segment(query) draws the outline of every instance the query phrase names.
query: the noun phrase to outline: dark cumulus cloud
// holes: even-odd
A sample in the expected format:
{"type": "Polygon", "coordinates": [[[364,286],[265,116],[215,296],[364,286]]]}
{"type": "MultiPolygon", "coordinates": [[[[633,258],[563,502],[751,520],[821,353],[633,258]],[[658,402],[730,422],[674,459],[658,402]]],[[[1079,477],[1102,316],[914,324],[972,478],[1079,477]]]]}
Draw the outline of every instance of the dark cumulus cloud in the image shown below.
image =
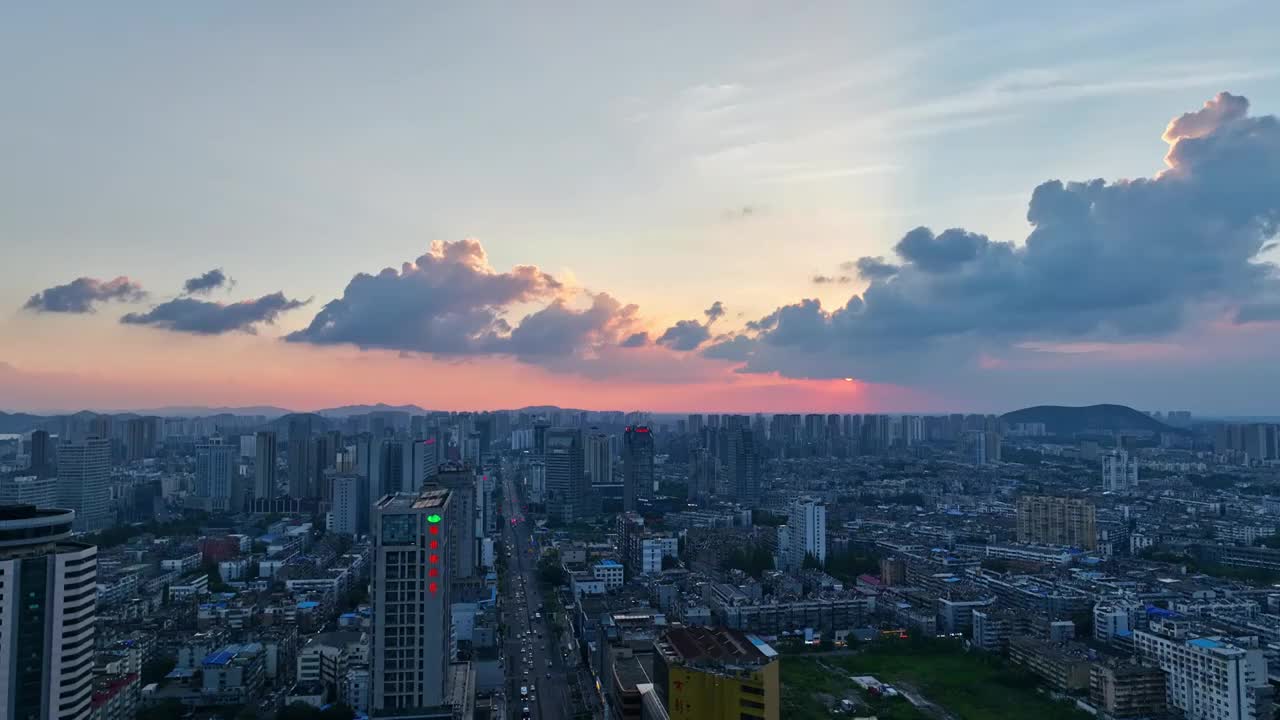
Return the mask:
{"type": "Polygon", "coordinates": [[[620,344],[622,347],[630,348],[645,347],[649,342],[649,336],[647,332],[643,331],[639,331],[632,334],[625,338],[620,344]]]}
{"type": "Polygon", "coordinates": [[[360,274],[353,277],[340,298],[328,302],[304,329],[286,336],[287,341],[324,345],[349,344],[365,349],[384,349],[444,356],[506,355],[559,372],[601,372],[604,364],[601,359],[622,348],[641,348],[648,344],[648,335],[640,328],[637,305],[623,303],[609,294],[572,291],[550,274],[524,264],[503,273],[491,267],[483,247],[476,239],[455,242],[435,242],[425,255],[397,270],[389,267],[376,275],[360,274]]]}
{"type": "Polygon", "coordinates": [[[679,321],[665,330],[655,341],[659,345],[666,347],[672,350],[685,352],[694,350],[711,339],[711,326],[726,313],[723,303],[717,300],[702,313],[707,319],[704,324],[695,319],[679,321]]]}
{"type": "Polygon", "coordinates": [[[911,229],[895,245],[896,262],[864,256],[852,265],[871,284],[842,306],[830,309],[811,299],[789,304],[746,324],[744,332],[717,339],[702,350],[709,357],[745,356],[745,372],[776,372],[795,377],[860,377],[871,380],[906,380],[912,372],[964,365],[983,348],[1008,348],[1024,342],[1143,339],[1165,335],[1185,327],[1193,310],[1212,307],[1236,309],[1236,322],[1268,322],[1276,308],[1266,301],[1277,297],[1277,267],[1258,258],[1280,227],[1280,124],[1274,116],[1250,116],[1246,98],[1222,92],[1198,110],[1173,119],[1164,131],[1167,168],[1155,177],[1120,181],[1044,182],[1032,191],[1026,217],[1033,228],[1022,243],[1000,242],[964,229],[911,229]],[[932,368],[921,367],[922,358],[934,358],[932,368]]]}
{"type": "Polygon", "coordinates": [[[665,330],[662,335],[657,338],[656,342],[673,350],[684,351],[693,350],[711,338],[710,330],[704,325],[695,320],[681,320],[665,330]]]}
{"type": "Polygon", "coordinates": [[[291,300],[279,292],[253,299],[232,303],[224,303],[181,297],[159,304],[146,313],[130,313],[123,316],[120,321],[125,324],[148,325],[172,331],[202,335],[218,335],[236,331],[254,334],[259,323],[272,324],[281,313],[304,306],[306,301],[291,300]]]}
{"type": "Polygon", "coordinates": [[[24,309],[40,312],[69,313],[79,314],[93,312],[95,304],[111,301],[136,302],[146,299],[146,293],[139,284],[125,276],[120,276],[110,280],[101,280],[89,277],[80,277],[66,284],[48,288],[31,296],[24,305],[24,309]]]}
{"type": "Polygon", "coordinates": [[[199,276],[186,280],[183,287],[184,291],[188,294],[205,294],[219,288],[229,287],[234,283],[221,268],[216,268],[206,272],[199,276]]]}
{"type": "Polygon", "coordinates": [[[359,273],[350,280],[341,297],[325,304],[307,327],[287,336],[288,341],[325,345],[350,344],[365,349],[386,349],[439,354],[467,354],[493,351],[513,330],[503,315],[510,306],[522,303],[550,300],[564,290],[561,282],[534,266],[518,266],[507,272],[498,272],[491,268],[481,242],[470,239],[455,242],[434,242],[427,253],[397,269],[388,267],[375,275],[359,273]]]}
{"type": "Polygon", "coordinates": [[[852,282],[852,277],[846,275],[836,276],[823,275],[819,274],[812,277],[812,282],[817,285],[836,284],[847,284],[852,282]]]}

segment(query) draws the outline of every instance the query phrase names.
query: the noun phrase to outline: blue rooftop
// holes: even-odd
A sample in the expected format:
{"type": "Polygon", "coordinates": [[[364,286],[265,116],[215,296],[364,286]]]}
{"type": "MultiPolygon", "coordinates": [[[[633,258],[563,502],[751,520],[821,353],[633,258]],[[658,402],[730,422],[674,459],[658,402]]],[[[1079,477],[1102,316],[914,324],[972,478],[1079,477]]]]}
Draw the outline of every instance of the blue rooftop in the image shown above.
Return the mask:
{"type": "Polygon", "coordinates": [[[599,562],[599,565],[606,566],[619,566],[620,564],[613,560],[607,559],[599,562]]]}
{"type": "Polygon", "coordinates": [[[1201,648],[1210,649],[1222,647],[1222,643],[1209,638],[1197,638],[1188,641],[1188,644],[1201,648]]]}
{"type": "Polygon", "coordinates": [[[319,607],[320,603],[316,601],[301,601],[297,603],[297,609],[313,609],[319,607]]]}

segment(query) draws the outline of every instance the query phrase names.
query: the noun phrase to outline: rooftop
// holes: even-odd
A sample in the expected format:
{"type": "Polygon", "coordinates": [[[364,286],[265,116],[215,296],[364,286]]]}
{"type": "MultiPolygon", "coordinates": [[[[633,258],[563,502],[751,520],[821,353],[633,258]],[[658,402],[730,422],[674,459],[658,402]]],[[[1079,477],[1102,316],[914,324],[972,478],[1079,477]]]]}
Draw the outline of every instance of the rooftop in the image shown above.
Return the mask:
{"type": "Polygon", "coordinates": [[[686,663],[765,664],[778,655],[766,642],[757,637],[734,630],[723,628],[683,627],[668,630],[657,643],[658,650],[669,660],[686,663]]]}

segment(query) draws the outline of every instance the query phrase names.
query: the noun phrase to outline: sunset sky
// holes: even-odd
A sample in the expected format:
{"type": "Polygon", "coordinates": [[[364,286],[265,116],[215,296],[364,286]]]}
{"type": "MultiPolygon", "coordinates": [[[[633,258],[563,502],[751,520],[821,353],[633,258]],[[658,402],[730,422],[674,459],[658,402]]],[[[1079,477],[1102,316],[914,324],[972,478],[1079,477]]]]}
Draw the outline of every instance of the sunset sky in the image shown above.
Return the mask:
{"type": "Polygon", "coordinates": [[[649,411],[1005,411],[1026,405],[1107,403],[1223,414],[1275,414],[1280,352],[1280,122],[1280,5],[1273,3],[820,3],[809,5],[734,3],[559,6],[527,3],[122,3],[80,5],[10,4],[0,18],[0,410],[132,409],[177,405],[275,405],[302,410],[357,403],[414,403],[434,409],[511,408],[534,404],[649,411]]]}

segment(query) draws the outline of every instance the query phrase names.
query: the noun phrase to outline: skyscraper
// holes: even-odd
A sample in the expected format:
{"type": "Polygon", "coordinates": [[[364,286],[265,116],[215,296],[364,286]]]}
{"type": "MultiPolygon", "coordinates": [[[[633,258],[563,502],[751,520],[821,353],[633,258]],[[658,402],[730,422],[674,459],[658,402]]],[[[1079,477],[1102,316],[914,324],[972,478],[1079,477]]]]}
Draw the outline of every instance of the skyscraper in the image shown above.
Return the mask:
{"type": "Polygon", "coordinates": [[[339,472],[331,475],[330,480],[333,486],[331,492],[332,501],[330,529],[336,534],[354,536],[366,534],[368,530],[370,499],[368,478],[358,473],[339,472]]]}
{"type": "Polygon", "coordinates": [[[94,532],[110,526],[109,500],[110,442],[104,438],[91,437],[81,442],[61,444],[58,451],[58,505],[75,511],[74,523],[77,531],[94,532]]]}
{"type": "Polygon", "coordinates": [[[636,512],[638,499],[647,499],[652,497],[654,480],[654,437],[648,426],[626,426],[623,438],[623,512],[636,512]]]}
{"type": "Polygon", "coordinates": [[[790,546],[787,550],[788,565],[793,569],[800,569],[803,565],[806,555],[812,555],[821,565],[825,565],[826,555],[826,504],[820,500],[806,497],[795,500],[790,506],[787,525],[789,532],[790,546]]]}
{"type": "Polygon", "coordinates": [[[457,580],[474,577],[478,554],[476,549],[478,544],[476,522],[477,507],[476,498],[476,474],[470,466],[460,463],[446,463],[439,466],[439,471],[429,482],[450,490],[452,511],[456,517],[448,529],[451,551],[448,558],[451,578],[457,580]]]}
{"type": "Polygon", "coordinates": [[[1104,492],[1126,493],[1138,489],[1138,465],[1136,457],[1132,457],[1124,450],[1116,450],[1103,456],[1102,461],[1103,488],[1104,492]]]}
{"type": "Polygon", "coordinates": [[[449,489],[433,488],[420,492],[384,496],[377,504],[374,515],[373,632],[370,649],[372,669],[371,714],[402,717],[429,716],[430,710],[446,704],[450,651],[451,614],[449,601],[450,579],[448,556],[455,551],[448,543],[450,524],[455,521],[449,489]]]}
{"type": "Polygon", "coordinates": [[[207,500],[206,507],[210,510],[241,510],[241,505],[236,493],[235,481],[236,447],[224,444],[220,438],[214,438],[209,443],[196,446],[195,496],[207,500]]]}
{"type": "Polygon", "coordinates": [[[1019,498],[1017,506],[1018,542],[1068,546],[1089,550],[1096,550],[1096,511],[1094,505],[1086,499],[1035,495],[1025,495],[1019,498]]]}
{"type": "Polygon", "coordinates": [[[31,433],[30,444],[30,458],[29,467],[32,472],[39,477],[46,477],[52,474],[52,450],[49,433],[44,430],[36,430],[31,433]]]}
{"type": "Polygon", "coordinates": [[[750,504],[759,500],[761,471],[759,451],[753,431],[745,428],[732,430],[722,428],[720,442],[721,480],[718,484],[718,494],[725,495],[741,503],[750,504]]]}
{"type": "Polygon", "coordinates": [[[613,454],[611,450],[609,436],[597,428],[593,428],[585,435],[584,462],[584,472],[588,475],[590,483],[593,488],[613,483],[613,454]]]}
{"type": "Polygon", "coordinates": [[[554,522],[571,523],[580,516],[580,506],[587,492],[585,472],[583,468],[582,433],[581,429],[554,428],[545,431],[545,448],[546,498],[548,516],[554,522]]]}
{"type": "Polygon", "coordinates": [[[0,601],[0,693],[0,717],[16,720],[80,720],[89,717],[93,691],[94,641],[96,605],[96,546],[71,541],[75,513],[64,509],[42,509],[21,505],[0,507],[0,601]]]}
{"type": "Polygon", "coordinates": [[[311,449],[311,416],[295,416],[290,420],[287,446],[288,452],[288,479],[289,495],[295,499],[314,497],[311,485],[315,472],[312,466],[313,453],[311,449]]]}
{"type": "Polygon", "coordinates": [[[255,475],[254,498],[259,499],[274,499],[278,493],[277,462],[277,439],[275,431],[258,431],[255,437],[255,475]]]}

